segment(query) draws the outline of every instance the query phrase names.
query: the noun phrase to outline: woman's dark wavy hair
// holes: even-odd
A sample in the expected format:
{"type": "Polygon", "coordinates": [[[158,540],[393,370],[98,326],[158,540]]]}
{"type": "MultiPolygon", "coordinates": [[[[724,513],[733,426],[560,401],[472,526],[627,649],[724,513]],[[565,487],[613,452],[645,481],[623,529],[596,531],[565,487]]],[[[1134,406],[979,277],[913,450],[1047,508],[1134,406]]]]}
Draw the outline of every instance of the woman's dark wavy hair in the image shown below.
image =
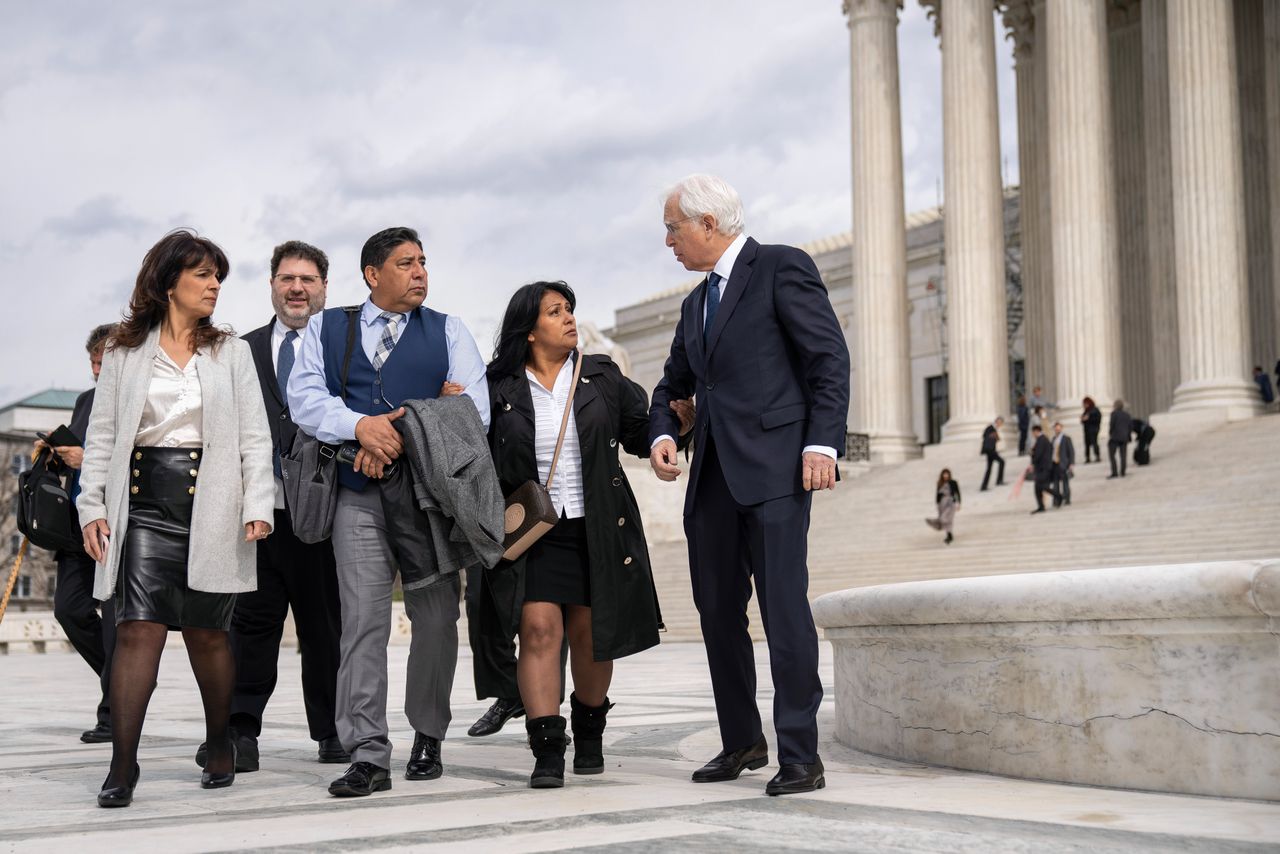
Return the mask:
{"type": "Polygon", "coordinates": [[[1082,404],[1085,409],[1096,408],[1096,404],[1092,397],[1086,396],[1083,399],[1082,404]]]}
{"type": "MultiPolygon", "coordinates": [[[[225,279],[229,271],[229,262],[223,250],[211,241],[185,229],[177,229],[167,234],[146,253],[139,271],[126,316],[115,331],[110,343],[111,348],[132,348],[142,345],[149,334],[168,314],[169,292],[175,287],[182,272],[205,263],[212,264],[219,283],[225,279]]],[[[234,334],[231,330],[214,326],[211,318],[201,318],[192,334],[193,349],[208,348],[216,350],[223,341],[234,334]]]]}
{"type": "Polygon", "coordinates": [[[567,299],[571,313],[576,309],[576,297],[572,289],[563,281],[540,281],[522,286],[513,295],[505,312],[501,326],[495,338],[494,356],[488,367],[488,374],[494,377],[509,375],[521,376],[529,357],[528,334],[537,324],[541,309],[541,302],[547,291],[554,291],[567,299]]]}
{"type": "Polygon", "coordinates": [[[949,468],[945,468],[941,470],[937,484],[937,488],[941,488],[945,482],[947,482],[953,479],[949,468]],[[944,479],[944,475],[947,477],[944,479]]]}

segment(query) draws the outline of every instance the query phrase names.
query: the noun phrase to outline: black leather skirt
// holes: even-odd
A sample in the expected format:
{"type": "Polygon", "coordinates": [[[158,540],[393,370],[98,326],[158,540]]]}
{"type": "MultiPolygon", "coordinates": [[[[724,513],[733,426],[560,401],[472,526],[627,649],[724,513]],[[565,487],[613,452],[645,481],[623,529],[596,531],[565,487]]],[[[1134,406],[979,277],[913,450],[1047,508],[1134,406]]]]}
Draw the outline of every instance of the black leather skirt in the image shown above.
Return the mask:
{"type": "Polygon", "coordinates": [[[229,630],[236,594],[212,593],[189,589],[187,582],[189,537],[195,489],[201,454],[200,449],[180,448],[135,447],[131,455],[129,515],[116,589],[116,622],[139,620],[162,623],[171,629],[190,628],[229,630]]]}

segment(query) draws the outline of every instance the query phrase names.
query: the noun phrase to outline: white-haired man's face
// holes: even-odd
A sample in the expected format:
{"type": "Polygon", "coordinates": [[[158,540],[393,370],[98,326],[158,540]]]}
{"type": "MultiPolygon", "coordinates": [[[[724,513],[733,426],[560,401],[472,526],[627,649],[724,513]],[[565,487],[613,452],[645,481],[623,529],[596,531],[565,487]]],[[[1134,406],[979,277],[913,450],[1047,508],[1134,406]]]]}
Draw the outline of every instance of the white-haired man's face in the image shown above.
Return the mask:
{"type": "Polygon", "coordinates": [[[664,207],[665,244],[672,249],[676,259],[689,271],[710,272],[733,239],[720,234],[714,215],[687,216],[679,206],[679,196],[671,196],[664,207]]]}

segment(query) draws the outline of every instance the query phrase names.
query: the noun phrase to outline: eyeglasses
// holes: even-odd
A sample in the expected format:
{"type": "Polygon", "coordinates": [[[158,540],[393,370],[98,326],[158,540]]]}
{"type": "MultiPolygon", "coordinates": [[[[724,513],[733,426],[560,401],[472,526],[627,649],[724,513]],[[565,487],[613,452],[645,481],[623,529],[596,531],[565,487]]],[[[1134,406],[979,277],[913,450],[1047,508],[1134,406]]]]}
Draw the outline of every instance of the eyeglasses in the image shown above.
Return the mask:
{"type": "Polygon", "coordinates": [[[319,276],[309,275],[300,275],[280,274],[275,277],[275,280],[286,286],[291,287],[298,283],[308,287],[317,285],[321,280],[319,276]]]}
{"type": "Polygon", "coordinates": [[[666,231],[669,236],[673,236],[677,233],[679,224],[687,221],[698,218],[698,215],[692,215],[676,221],[664,224],[666,231]]]}

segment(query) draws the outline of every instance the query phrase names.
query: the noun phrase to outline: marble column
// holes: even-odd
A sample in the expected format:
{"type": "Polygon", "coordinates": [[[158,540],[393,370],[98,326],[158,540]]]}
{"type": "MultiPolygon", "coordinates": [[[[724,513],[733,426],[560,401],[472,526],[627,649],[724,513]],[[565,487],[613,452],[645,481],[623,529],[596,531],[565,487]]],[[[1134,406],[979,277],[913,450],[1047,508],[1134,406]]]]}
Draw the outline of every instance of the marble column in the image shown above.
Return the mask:
{"type": "Polygon", "coordinates": [[[1041,386],[1047,399],[1058,401],[1056,312],[1054,293],[1055,274],[1052,247],[1052,198],[1049,176],[1048,133],[1048,75],[1045,0],[1032,0],[1032,17],[1035,24],[1033,32],[1033,83],[1035,154],[1033,168],[1036,176],[1038,203],[1037,231],[1038,275],[1036,290],[1039,299],[1031,306],[1035,313],[1032,321],[1038,330],[1042,368],[1038,374],[1027,373],[1027,387],[1041,386]]]}
{"type": "Polygon", "coordinates": [[[1054,393],[1048,380],[1052,377],[1053,357],[1051,272],[1044,260],[1046,227],[1042,202],[1047,176],[1045,161],[1046,136],[1037,118],[1043,112],[1037,102],[1038,78],[1043,76],[1043,59],[1036,52],[1037,29],[1031,0],[1010,0],[1002,6],[1003,19],[1013,45],[1016,84],[1019,166],[1019,205],[1025,368],[1028,389],[1040,384],[1051,401],[1054,393]]]}
{"type": "Polygon", "coordinates": [[[1241,125],[1242,166],[1244,170],[1243,186],[1245,209],[1245,250],[1251,349],[1248,360],[1268,370],[1277,356],[1277,338],[1275,294],[1272,278],[1271,212],[1266,101],[1264,0],[1235,0],[1234,11],[1237,57],[1237,87],[1241,125]]]}
{"type": "Polygon", "coordinates": [[[1153,333],[1151,341],[1152,381],[1152,411],[1168,411],[1173,404],[1173,392],[1179,381],[1178,319],[1172,199],[1172,174],[1170,138],[1167,0],[1143,0],[1141,9],[1143,80],[1143,142],[1145,149],[1146,235],[1148,274],[1148,305],[1153,333]]]}
{"type": "MultiPolygon", "coordinates": [[[[1270,211],[1271,211],[1270,236],[1274,314],[1275,329],[1280,331],[1280,3],[1270,2],[1264,5],[1264,39],[1265,85],[1270,211]]],[[[1268,363],[1264,363],[1263,368],[1275,367],[1268,363]]],[[[1273,357],[1280,360],[1280,353],[1273,357]]]]}
{"type": "Polygon", "coordinates": [[[896,20],[901,0],[846,0],[851,50],[853,221],[852,261],[853,325],[851,348],[853,357],[854,431],[869,434],[873,463],[889,463],[920,455],[920,447],[912,428],[904,199],[896,20]]]}
{"type": "Polygon", "coordinates": [[[1236,95],[1236,60],[1232,0],[1168,0],[1168,16],[1172,169],[1179,318],[1181,382],[1175,391],[1173,412],[1199,409],[1222,411],[1227,417],[1254,411],[1256,398],[1247,370],[1249,328],[1246,318],[1245,226],[1239,105],[1236,95]]]}
{"type": "Polygon", "coordinates": [[[945,0],[941,7],[944,168],[944,230],[948,322],[950,417],[943,429],[944,441],[974,442],[997,415],[1009,415],[1009,402],[1003,221],[993,8],[988,0],[945,0]]]}
{"type": "Polygon", "coordinates": [[[1148,278],[1145,187],[1146,183],[1143,107],[1143,72],[1141,10],[1138,0],[1113,0],[1109,13],[1115,200],[1117,211],[1117,267],[1121,323],[1121,381],[1129,411],[1137,417],[1147,417],[1153,410],[1152,328],[1148,278]]]}
{"type": "Polygon", "coordinates": [[[1116,222],[1112,165],[1112,145],[1106,0],[1075,0],[1046,3],[1049,159],[1051,195],[1058,383],[1057,398],[1064,420],[1078,416],[1083,396],[1092,396],[1104,410],[1122,394],[1120,364],[1120,321],[1116,259],[1116,222]]]}

